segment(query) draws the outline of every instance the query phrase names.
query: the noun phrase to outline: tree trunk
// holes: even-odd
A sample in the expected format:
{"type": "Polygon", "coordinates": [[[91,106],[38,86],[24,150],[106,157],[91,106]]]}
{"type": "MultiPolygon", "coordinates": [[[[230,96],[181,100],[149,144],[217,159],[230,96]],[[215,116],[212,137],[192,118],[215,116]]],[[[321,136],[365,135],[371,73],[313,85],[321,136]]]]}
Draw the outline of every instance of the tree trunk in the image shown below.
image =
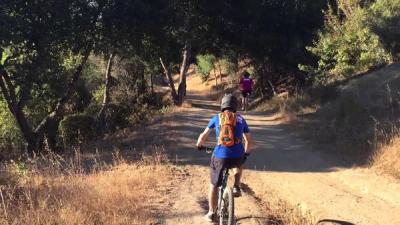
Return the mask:
{"type": "Polygon", "coordinates": [[[140,80],[138,86],[139,84],[137,91],[138,89],[138,95],[142,95],[142,94],[146,93],[147,89],[146,87],[147,87],[146,83],[145,74],[145,69],[143,64],[142,63],[138,63],[137,69],[138,67],[137,72],[138,72],[140,76],[140,80]]]}
{"type": "Polygon", "coordinates": [[[102,106],[98,115],[101,129],[102,131],[105,127],[104,128],[105,123],[105,111],[110,102],[110,94],[112,82],[112,75],[111,75],[113,63],[115,55],[115,52],[114,52],[110,54],[107,65],[105,76],[105,89],[102,104],[102,106]]]}
{"type": "Polygon", "coordinates": [[[268,83],[272,92],[273,97],[274,96],[277,95],[276,89],[275,88],[271,81],[272,80],[267,80],[268,83]]]}
{"type": "Polygon", "coordinates": [[[56,152],[57,150],[57,137],[59,120],[52,120],[49,124],[44,134],[44,144],[48,151],[52,152],[56,152]]]}
{"type": "Polygon", "coordinates": [[[36,136],[26,117],[24,111],[23,113],[22,108],[18,107],[17,101],[15,93],[15,88],[9,79],[9,75],[5,69],[1,67],[0,74],[0,88],[2,92],[3,96],[7,103],[8,108],[13,115],[15,119],[25,141],[26,149],[28,154],[32,155],[36,147],[36,136]]]}
{"type": "Polygon", "coordinates": [[[171,74],[169,70],[165,65],[161,57],[160,58],[160,62],[164,70],[164,72],[168,79],[171,90],[171,94],[174,102],[176,105],[176,103],[178,96],[176,91],[174,82],[171,74]]]}
{"type": "Polygon", "coordinates": [[[18,110],[15,116],[18,125],[23,135],[25,142],[26,152],[27,150],[28,155],[33,156],[34,152],[38,153],[39,152],[37,148],[38,146],[38,135],[34,132],[32,128],[29,124],[27,120],[23,111],[22,110],[18,110]]]}
{"type": "Polygon", "coordinates": [[[177,104],[180,105],[183,103],[184,96],[186,96],[186,82],[187,72],[190,65],[189,62],[191,55],[191,48],[190,44],[186,43],[183,50],[183,57],[181,66],[180,71],[179,82],[178,91],[178,95],[177,104]]]}
{"type": "Polygon", "coordinates": [[[276,95],[277,94],[276,89],[273,82],[272,83],[274,69],[272,65],[272,64],[267,61],[263,61],[261,65],[261,74],[262,74],[260,82],[262,95],[266,94],[269,96],[267,97],[272,97],[276,95]]]}

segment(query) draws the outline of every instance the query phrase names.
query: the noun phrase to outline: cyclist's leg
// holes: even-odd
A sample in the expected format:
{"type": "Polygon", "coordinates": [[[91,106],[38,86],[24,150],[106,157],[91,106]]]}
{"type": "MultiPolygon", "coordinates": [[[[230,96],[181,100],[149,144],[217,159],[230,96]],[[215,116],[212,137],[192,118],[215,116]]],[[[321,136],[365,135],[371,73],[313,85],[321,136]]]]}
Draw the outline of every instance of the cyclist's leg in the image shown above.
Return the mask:
{"type": "Polygon", "coordinates": [[[241,167],[237,167],[239,168],[235,168],[233,169],[234,175],[234,185],[238,187],[240,187],[242,174],[243,170],[243,168],[241,167]]]}
{"type": "Polygon", "coordinates": [[[212,184],[210,184],[210,188],[208,197],[209,199],[209,212],[213,212],[213,214],[216,210],[217,206],[218,203],[217,202],[218,199],[217,198],[217,186],[216,186],[212,184]]]}
{"type": "Polygon", "coordinates": [[[221,183],[223,170],[226,162],[225,159],[221,159],[213,157],[211,158],[210,169],[210,175],[211,181],[209,195],[209,212],[215,212],[217,207],[217,199],[218,201],[217,192],[218,188],[217,188],[220,184],[221,183]]]}
{"type": "Polygon", "coordinates": [[[240,188],[242,173],[242,167],[243,159],[241,158],[232,158],[234,159],[230,159],[230,163],[229,164],[230,168],[232,168],[234,176],[234,182],[233,193],[234,197],[240,197],[241,195],[241,186],[240,188]]]}
{"type": "Polygon", "coordinates": [[[239,186],[242,174],[243,168],[242,170],[243,159],[241,158],[230,158],[226,160],[226,166],[234,171],[233,172],[235,179],[235,183],[234,181],[235,186],[239,186]]]}

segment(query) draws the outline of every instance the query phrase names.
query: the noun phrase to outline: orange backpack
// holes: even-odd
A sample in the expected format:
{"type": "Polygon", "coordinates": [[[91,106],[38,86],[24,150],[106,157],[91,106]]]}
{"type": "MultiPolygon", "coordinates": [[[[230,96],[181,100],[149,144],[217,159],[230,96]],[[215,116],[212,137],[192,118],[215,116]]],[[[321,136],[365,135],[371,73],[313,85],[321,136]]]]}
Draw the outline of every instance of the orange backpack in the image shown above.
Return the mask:
{"type": "Polygon", "coordinates": [[[230,147],[234,145],[235,144],[240,142],[240,138],[235,138],[235,129],[237,116],[236,113],[230,112],[223,112],[219,114],[220,128],[219,136],[218,140],[218,144],[223,146],[230,147]]]}

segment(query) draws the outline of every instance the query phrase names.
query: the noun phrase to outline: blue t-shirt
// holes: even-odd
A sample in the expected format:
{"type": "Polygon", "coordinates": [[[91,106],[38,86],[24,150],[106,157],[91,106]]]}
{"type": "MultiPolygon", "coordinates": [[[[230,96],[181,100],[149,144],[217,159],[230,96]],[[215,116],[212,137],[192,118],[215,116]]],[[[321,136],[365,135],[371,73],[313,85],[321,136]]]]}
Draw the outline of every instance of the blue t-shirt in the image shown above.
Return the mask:
{"type": "MultiPolygon", "coordinates": [[[[215,146],[214,151],[214,156],[217,158],[238,158],[243,157],[244,153],[243,138],[243,133],[248,133],[249,129],[247,124],[245,120],[241,115],[237,114],[237,120],[235,128],[235,137],[236,137],[242,140],[241,142],[230,147],[227,147],[220,145],[215,146]]],[[[208,125],[208,128],[213,129],[215,128],[215,132],[217,141],[218,142],[219,133],[220,131],[219,114],[215,115],[215,117],[214,115],[208,125]]]]}

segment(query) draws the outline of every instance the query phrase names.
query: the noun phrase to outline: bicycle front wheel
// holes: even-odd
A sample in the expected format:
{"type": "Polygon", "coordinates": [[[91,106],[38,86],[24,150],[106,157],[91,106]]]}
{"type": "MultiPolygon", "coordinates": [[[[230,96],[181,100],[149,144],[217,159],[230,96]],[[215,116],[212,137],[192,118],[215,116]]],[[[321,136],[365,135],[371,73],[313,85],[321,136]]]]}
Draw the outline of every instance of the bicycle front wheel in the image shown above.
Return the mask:
{"type": "Polygon", "coordinates": [[[220,218],[219,225],[233,225],[235,224],[234,217],[234,199],[233,195],[232,188],[226,188],[223,195],[223,199],[222,203],[223,205],[221,208],[220,214],[220,218]]]}
{"type": "Polygon", "coordinates": [[[249,105],[248,104],[248,97],[246,97],[245,100],[245,112],[249,111],[248,110],[249,105]]]}

